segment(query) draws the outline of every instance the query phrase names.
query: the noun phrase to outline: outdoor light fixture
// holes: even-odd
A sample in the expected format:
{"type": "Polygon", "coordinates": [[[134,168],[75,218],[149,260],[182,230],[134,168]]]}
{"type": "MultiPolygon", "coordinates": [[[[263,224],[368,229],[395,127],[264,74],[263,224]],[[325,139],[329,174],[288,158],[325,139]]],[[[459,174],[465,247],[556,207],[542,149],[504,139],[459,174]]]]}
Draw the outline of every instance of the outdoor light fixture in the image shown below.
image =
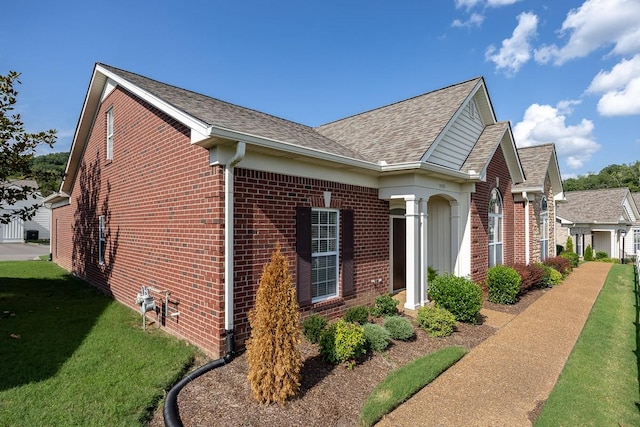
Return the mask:
{"type": "Polygon", "coordinates": [[[625,252],[625,241],[626,231],[625,229],[621,229],[620,232],[622,239],[622,245],[621,260],[621,264],[624,264],[625,252]]]}

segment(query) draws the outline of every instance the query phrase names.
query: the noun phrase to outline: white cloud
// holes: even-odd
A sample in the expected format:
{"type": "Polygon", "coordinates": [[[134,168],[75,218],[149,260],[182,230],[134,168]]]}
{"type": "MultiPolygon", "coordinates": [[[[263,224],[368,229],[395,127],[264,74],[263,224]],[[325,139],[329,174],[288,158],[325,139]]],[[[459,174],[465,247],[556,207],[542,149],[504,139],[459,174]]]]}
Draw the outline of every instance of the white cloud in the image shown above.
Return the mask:
{"type": "Polygon", "coordinates": [[[610,71],[601,71],[595,76],[586,92],[590,93],[603,94],[598,103],[598,110],[601,115],[606,116],[615,116],[640,114],[640,53],[628,60],[624,59],[613,67],[610,71]]]}
{"type": "Polygon", "coordinates": [[[499,7],[511,5],[521,0],[487,0],[487,5],[491,7],[499,7]]]}
{"type": "Polygon", "coordinates": [[[455,4],[456,8],[465,8],[468,10],[472,8],[482,1],[483,0],[455,0],[455,4]]]}
{"type": "Polygon", "coordinates": [[[640,51],[640,2],[636,0],[586,0],[579,8],[570,10],[559,32],[561,37],[569,35],[567,43],[562,48],[555,45],[544,45],[535,51],[535,60],[540,63],[545,63],[552,61],[558,66],[571,59],[583,57],[602,47],[614,45],[611,53],[619,55],[628,55],[640,51]]]}
{"type": "Polygon", "coordinates": [[[454,20],[451,25],[454,27],[480,27],[484,20],[484,16],[480,14],[474,13],[469,17],[470,18],[466,21],[462,21],[458,19],[454,20]]]}
{"type": "Polygon", "coordinates": [[[516,3],[521,0],[486,0],[486,2],[482,0],[455,0],[455,4],[456,8],[465,8],[468,10],[478,5],[485,5],[489,7],[493,7],[495,8],[499,7],[506,6],[516,3]]]}
{"type": "Polygon", "coordinates": [[[582,167],[600,147],[592,135],[594,128],[593,122],[584,118],[578,125],[567,125],[565,113],[579,101],[561,101],[557,107],[546,105],[533,104],[527,109],[521,122],[517,123],[513,129],[514,136],[517,146],[524,147],[554,142],[559,157],[564,160],[567,166],[572,169],[577,169],[582,167]]]}
{"type": "Polygon", "coordinates": [[[488,47],[485,53],[485,59],[494,62],[498,70],[504,70],[509,75],[515,74],[520,68],[524,64],[531,58],[531,51],[530,40],[536,35],[538,20],[537,16],[530,12],[518,14],[518,24],[514,30],[511,38],[503,40],[499,51],[492,45],[488,47]]]}

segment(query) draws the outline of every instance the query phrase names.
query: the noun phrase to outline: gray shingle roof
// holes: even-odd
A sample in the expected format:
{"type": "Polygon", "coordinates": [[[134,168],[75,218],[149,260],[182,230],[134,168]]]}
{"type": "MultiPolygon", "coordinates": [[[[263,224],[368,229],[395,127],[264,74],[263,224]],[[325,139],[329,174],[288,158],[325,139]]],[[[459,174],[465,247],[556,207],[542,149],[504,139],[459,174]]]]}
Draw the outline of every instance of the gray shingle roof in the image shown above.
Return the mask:
{"type": "Polygon", "coordinates": [[[298,145],[356,159],[365,160],[358,152],[351,149],[316,132],[313,128],[250,109],[242,107],[210,97],[163,83],[148,78],[140,75],[103,64],[98,64],[106,69],[155,96],[207,124],[238,132],[298,145]]]}
{"type": "Polygon", "coordinates": [[[350,147],[367,159],[374,162],[385,161],[390,164],[419,161],[448,123],[477,84],[482,78],[477,78],[467,81],[386,106],[317,127],[318,132],[342,145],[350,147]]]}
{"type": "Polygon", "coordinates": [[[39,187],[36,181],[27,179],[24,179],[20,180],[12,180],[5,182],[0,182],[0,186],[5,187],[15,186],[22,187],[29,187],[33,188],[38,189],[39,187]]]}
{"type": "Polygon", "coordinates": [[[498,122],[498,123],[486,126],[462,167],[461,171],[468,173],[472,170],[480,174],[490,161],[492,155],[495,151],[508,127],[508,122],[498,122]]]}
{"type": "Polygon", "coordinates": [[[554,149],[552,144],[544,144],[528,147],[518,148],[518,153],[526,178],[525,182],[515,185],[514,190],[537,187],[543,188],[552,154],[554,149]]]}
{"type": "Polygon", "coordinates": [[[626,188],[617,188],[613,189],[606,189],[566,192],[565,195],[567,202],[557,205],[557,216],[575,223],[618,223],[619,218],[624,215],[624,210],[623,203],[626,196],[630,191],[626,188]]]}

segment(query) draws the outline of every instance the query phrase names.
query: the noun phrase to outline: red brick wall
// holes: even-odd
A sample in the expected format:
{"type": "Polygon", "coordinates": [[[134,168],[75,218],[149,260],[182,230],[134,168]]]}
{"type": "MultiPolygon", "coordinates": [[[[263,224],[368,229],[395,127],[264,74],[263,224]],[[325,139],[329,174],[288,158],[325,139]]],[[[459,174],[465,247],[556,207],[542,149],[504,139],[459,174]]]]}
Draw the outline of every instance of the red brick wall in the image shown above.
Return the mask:
{"type": "Polygon", "coordinates": [[[235,172],[235,194],[236,198],[235,223],[236,228],[235,279],[236,292],[235,297],[236,312],[235,317],[236,332],[240,341],[248,337],[249,330],[247,312],[253,305],[256,291],[264,265],[269,261],[276,244],[280,243],[282,253],[287,257],[294,284],[296,277],[296,256],[295,249],[296,227],[296,206],[323,207],[323,191],[331,191],[331,206],[340,209],[352,209],[354,213],[354,273],[355,295],[346,299],[340,298],[306,307],[302,312],[302,319],[312,313],[319,313],[331,319],[342,315],[347,307],[359,304],[371,304],[375,296],[389,291],[389,202],[379,200],[377,189],[244,169],[241,162],[235,172]]]}
{"type": "Polygon", "coordinates": [[[72,200],[72,204],[62,207],[52,209],[52,229],[50,234],[51,242],[51,251],[53,260],[68,271],[72,271],[72,264],[71,262],[73,250],[73,235],[72,224],[74,208],[72,200]]]}
{"type": "Polygon", "coordinates": [[[514,218],[515,207],[511,191],[512,183],[506,162],[501,147],[498,147],[487,169],[486,181],[476,184],[476,191],[471,196],[471,224],[472,228],[471,239],[471,280],[477,283],[485,283],[488,267],[488,204],[491,191],[496,187],[496,178],[498,178],[498,187],[503,200],[503,264],[509,264],[514,262],[515,243],[514,227],[515,223],[514,218]]]}
{"type": "Polygon", "coordinates": [[[223,296],[221,290],[223,275],[223,228],[220,222],[223,203],[223,179],[220,168],[210,167],[207,150],[190,144],[189,129],[118,87],[105,99],[98,112],[72,192],[70,206],[54,210],[54,222],[58,219],[59,233],[54,239],[54,261],[110,294],[124,304],[137,309],[134,300],[142,285],[171,291],[171,301],[177,302],[178,318],[167,319],[166,326],[173,334],[186,338],[212,354],[219,354],[222,347],[223,296]],[[104,266],[98,263],[98,215],[105,215],[107,220],[107,246],[104,266]],[[113,161],[106,161],[106,110],[112,107],[114,111],[114,140],[113,161]]]}

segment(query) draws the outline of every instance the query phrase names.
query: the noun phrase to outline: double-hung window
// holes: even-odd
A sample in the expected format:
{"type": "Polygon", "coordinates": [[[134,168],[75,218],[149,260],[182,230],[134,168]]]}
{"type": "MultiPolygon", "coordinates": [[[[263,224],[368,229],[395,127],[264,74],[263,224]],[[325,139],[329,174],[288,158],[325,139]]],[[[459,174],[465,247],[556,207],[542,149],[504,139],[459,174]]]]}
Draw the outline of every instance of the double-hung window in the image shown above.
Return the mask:
{"type": "Polygon", "coordinates": [[[502,232],[503,214],[502,199],[500,193],[496,187],[491,193],[489,203],[488,226],[489,265],[489,267],[496,265],[502,264],[503,254],[502,232]]]}
{"type": "Polygon", "coordinates": [[[107,111],[106,116],[106,160],[113,160],[113,141],[114,127],[113,108],[111,108],[107,111]]]}
{"type": "Polygon", "coordinates": [[[311,213],[311,224],[312,274],[312,287],[311,291],[312,303],[333,297],[338,296],[339,236],[339,211],[326,209],[313,209],[311,213]]]}
{"type": "Polygon", "coordinates": [[[98,249],[99,263],[104,265],[105,261],[106,239],[106,229],[105,216],[100,214],[99,218],[98,241],[98,249]]]}
{"type": "Polygon", "coordinates": [[[548,205],[547,198],[543,197],[541,202],[540,209],[540,260],[543,261],[548,257],[549,249],[549,224],[548,205]]]}

